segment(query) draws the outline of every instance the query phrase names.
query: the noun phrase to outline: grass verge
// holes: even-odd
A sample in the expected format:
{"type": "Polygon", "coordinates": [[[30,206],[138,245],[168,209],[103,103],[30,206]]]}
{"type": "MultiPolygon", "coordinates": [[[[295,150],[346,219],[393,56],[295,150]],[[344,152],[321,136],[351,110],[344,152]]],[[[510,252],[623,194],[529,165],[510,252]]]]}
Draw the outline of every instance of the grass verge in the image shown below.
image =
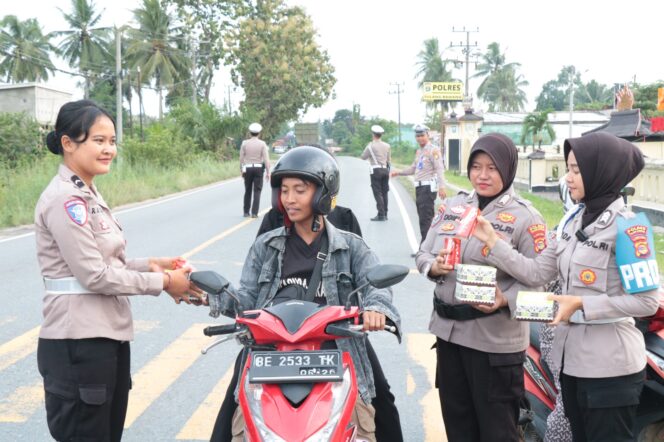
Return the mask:
{"type": "MultiPolygon", "coordinates": [[[[239,164],[237,160],[222,162],[207,156],[192,156],[191,160],[178,169],[162,168],[147,164],[132,166],[125,162],[115,163],[110,174],[95,179],[95,183],[111,208],[125,204],[158,197],[230,178],[239,175],[239,164]]],[[[41,193],[56,173],[61,158],[50,155],[25,165],[19,169],[0,168],[0,228],[29,224],[33,222],[35,205],[41,193]]]]}

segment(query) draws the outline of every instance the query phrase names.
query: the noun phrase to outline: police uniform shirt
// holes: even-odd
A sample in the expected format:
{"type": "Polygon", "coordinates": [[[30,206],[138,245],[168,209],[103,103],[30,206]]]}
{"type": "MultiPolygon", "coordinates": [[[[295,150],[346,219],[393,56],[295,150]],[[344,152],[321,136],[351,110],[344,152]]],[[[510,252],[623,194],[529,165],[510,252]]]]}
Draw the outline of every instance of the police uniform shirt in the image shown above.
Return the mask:
{"type": "MultiPolygon", "coordinates": [[[[318,235],[311,244],[307,244],[292,228],[291,234],[287,237],[283,257],[279,287],[272,304],[276,304],[294,299],[304,299],[307,291],[308,287],[316,262],[317,255],[320,250],[322,235],[318,235]]],[[[327,301],[324,293],[322,289],[322,277],[313,302],[323,305],[327,305],[327,301]]]]}
{"type": "Polygon", "coordinates": [[[415,182],[422,181],[427,181],[436,180],[439,188],[444,185],[444,169],[440,149],[429,143],[425,146],[417,149],[413,163],[407,168],[401,171],[398,175],[414,175],[415,182]]]}
{"type": "Polygon", "coordinates": [[[622,286],[615,258],[616,216],[630,216],[631,212],[626,208],[622,198],[618,198],[593,222],[583,230],[587,238],[579,239],[575,233],[581,229],[583,210],[578,210],[560,231],[560,238],[552,237],[552,245],[535,260],[527,260],[512,250],[506,242],[498,241],[490,253],[490,262],[507,269],[525,283],[536,284],[560,276],[562,284],[562,294],[581,296],[583,301],[583,310],[579,313],[585,321],[615,319],[619,321],[604,324],[562,323],[556,327],[552,355],[555,363],[567,375],[585,378],[604,378],[633,374],[643,369],[646,363],[643,334],[635,327],[633,317],[651,316],[657,308],[659,296],[656,289],[634,294],[627,294],[622,286]]]}
{"type": "Polygon", "coordinates": [[[269,172],[270,162],[269,164],[268,145],[257,137],[253,137],[243,141],[240,150],[240,160],[241,166],[256,164],[266,165],[265,166],[269,172]]]}
{"type": "MultiPolygon", "coordinates": [[[[511,313],[516,307],[517,292],[525,290],[532,291],[534,287],[522,284],[505,272],[498,269],[496,278],[498,286],[508,300],[508,309],[492,315],[476,319],[460,321],[440,317],[434,309],[428,330],[445,341],[481,351],[492,353],[513,353],[525,350],[529,341],[529,328],[527,323],[511,320],[511,313]]],[[[525,255],[531,257],[535,256],[546,248],[546,228],[542,218],[529,202],[518,197],[511,186],[503,195],[490,202],[482,211],[482,215],[490,222],[501,237],[509,244],[525,255]]],[[[478,207],[479,201],[475,191],[469,194],[461,193],[445,200],[433,220],[427,235],[416,256],[416,264],[421,274],[427,276],[437,255],[443,247],[444,238],[456,228],[455,224],[467,206],[478,207]]],[[[496,267],[488,261],[488,248],[477,238],[461,239],[461,263],[496,267]]],[[[446,303],[454,305],[461,304],[454,296],[456,284],[456,271],[451,271],[434,287],[434,296],[446,303]]]]}
{"type": "Polygon", "coordinates": [[[361,158],[365,160],[369,160],[371,165],[374,166],[374,165],[386,167],[391,160],[390,144],[386,143],[381,140],[377,140],[375,141],[371,141],[366,147],[361,156],[361,158]],[[371,151],[374,153],[372,157],[371,151]]]}
{"type": "Polygon", "coordinates": [[[43,301],[43,314],[44,318],[39,337],[49,339],[75,339],[101,337],[124,341],[133,340],[133,324],[128,295],[141,294],[160,295],[163,285],[162,273],[149,273],[148,259],[127,260],[125,254],[125,241],[120,225],[95,187],[89,188],[67,166],[61,165],[59,171],[41,195],[35,210],[35,234],[38,260],[43,278],[56,279],[73,277],[85,288],[92,292],[83,294],[45,294],[43,301]]]}

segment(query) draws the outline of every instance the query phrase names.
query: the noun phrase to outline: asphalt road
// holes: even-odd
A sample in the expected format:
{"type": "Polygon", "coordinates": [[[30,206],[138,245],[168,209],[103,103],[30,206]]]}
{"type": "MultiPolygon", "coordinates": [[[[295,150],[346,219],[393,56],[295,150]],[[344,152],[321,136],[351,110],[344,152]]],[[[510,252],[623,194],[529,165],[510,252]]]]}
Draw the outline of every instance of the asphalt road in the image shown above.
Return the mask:
{"type": "MultiPolygon", "coordinates": [[[[132,347],[132,375],[135,388],[131,391],[124,441],[208,440],[239,346],[233,342],[223,344],[204,356],[199,351],[211,341],[201,333],[204,326],[230,320],[209,318],[207,308],[174,304],[166,294],[159,297],[139,296],[132,298],[136,335],[132,347]]],[[[115,210],[125,232],[129,257],[186,255],[198,270],[212,269],[237,283],[246,254],[261,221],[242,218],[243,185],[238,178],[184,193],[115,210]]],[[[34,237],[29,230],[14,236],[0,235],[0,278],[4,299],[0,322],[0,441],[51,441],[46,425],[42,385],[36,362],[36,345],[41,316],[42,285],[36,259],[34,237]]],[[[429,349],[435,340],[427,331],[431,308],[432,283],[414,272],[394,289],[394,301],[401,313],[405,336],[401,346],[389,333],[372,333],[371,339],[397,400],[406,441],[445,441],[436,391],[433,387],[434,352],[429,349]]],[[[393,182],[389,198],[389,222],[370,222],[376,211],[370,187],[367,163],[356,159],[341,157],[342,183],[339,204],[352,208],[360,222],[365,240],[378,254],[383,263],[404,264],[414,269],[414,262],[410,255],[419,240],[416,209],[411,198],[398,183],[393,182]]],[[[270,192],[266,185],[262,197],[261,212],[269,208],[270,192]]]]}

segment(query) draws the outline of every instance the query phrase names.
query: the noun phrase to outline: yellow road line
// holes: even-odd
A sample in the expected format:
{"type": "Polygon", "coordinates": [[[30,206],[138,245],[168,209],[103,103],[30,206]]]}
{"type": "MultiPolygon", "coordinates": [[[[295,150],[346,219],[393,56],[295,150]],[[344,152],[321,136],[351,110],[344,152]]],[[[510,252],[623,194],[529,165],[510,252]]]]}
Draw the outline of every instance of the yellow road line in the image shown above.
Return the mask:
{"type": "Polygon", "coordinates": [[[234,364],[231,366],[197,409],[181,430],[176,437],[177,440],[209,440],[220,408],[233,374],[234,364]]]}
{"type": "Polygon", "coordinates": [[[132,376],[133,388],[130,393],[125,428],[129,428],[161,394],[169,388],[201,355],[200,350],[209,343],[210,338],[204,335],[202,331],[208,324],[195,324],[190,327],[172,343],[146,365],[141,368],[139,372],[132,376]]]}
{"type": "MultiPolygon", "coordinates": [[[[200,252],[214,243],[230,235],[236,231],[256,220],[253,218],[249,218],[215,236],[204,242],[190,251],[181,256],[186,259],[200,252]]],[[[270,209],[265,209],[258,214],[261,216],[268,212],[270,209]]]]}
{"type": "Polygon", "coordinates": [[[422,422],[424,429],[426,442],[438,442],[447,440],[445,429],[443,423],[439,399],[435,385],[435,365],[436,367],[435,353],[429,349],[434,338],[431,334],[425,334],[413,333],[407,335],[407,344],[408,352],[412,359],[419,365],[425,368],[429,384],[424,390],[426,392],[421,399],[420,402],[423,411],[422,422]]]}
{"type": "Polygon", "coordinates": [[[0,371],[28,356],[30,354],[36,351],[38,334],[39,334],[40,327],[38,326],[19,336],[1,345],[0,346],[0,371]]]}
{"type": "Polygon", "coordinates": [[[38,408],[43,407],[44,399],[44,388],[41,380],[32,385],[19,387],[11,394],[0,400],[0,423],[22,423],[27,421],[28,419],[38,408]]]}

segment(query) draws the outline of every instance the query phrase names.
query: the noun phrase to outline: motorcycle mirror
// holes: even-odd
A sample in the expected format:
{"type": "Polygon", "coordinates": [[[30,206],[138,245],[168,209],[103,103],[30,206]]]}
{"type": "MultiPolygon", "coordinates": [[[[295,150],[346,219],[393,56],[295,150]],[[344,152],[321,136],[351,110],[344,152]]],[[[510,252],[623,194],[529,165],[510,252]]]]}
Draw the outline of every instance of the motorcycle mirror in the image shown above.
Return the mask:
{"type": "Polygon", "coordinates": [[[230,284],[223,276],[213,271],[197,271],[191,273],[189,277],[194,284],[205,292],[220,295],[230,284]]]}
{"type": "Polygon", "coordinates": [[[385,265],[378,265],[368,272],[367,276],[368,282],[358,287],[349,294],[344,309],[349,310],[351,306],[352,297],[357,295],[358,301],[358,306],[362,306],[360,291],[369,285],[379,288],[386,288],[401,282],[409,274],[409,268],[401,265],[383,264],[385,265]]]}
{"type": "Polygon", "coordinates": [[[409,268],[403,265],[386,264],[382,265],[379,265],[370,270],[366,277],[371,285],[377,288],[384,288],[395,285],[402,281],[409,273],[409,268]]]}

